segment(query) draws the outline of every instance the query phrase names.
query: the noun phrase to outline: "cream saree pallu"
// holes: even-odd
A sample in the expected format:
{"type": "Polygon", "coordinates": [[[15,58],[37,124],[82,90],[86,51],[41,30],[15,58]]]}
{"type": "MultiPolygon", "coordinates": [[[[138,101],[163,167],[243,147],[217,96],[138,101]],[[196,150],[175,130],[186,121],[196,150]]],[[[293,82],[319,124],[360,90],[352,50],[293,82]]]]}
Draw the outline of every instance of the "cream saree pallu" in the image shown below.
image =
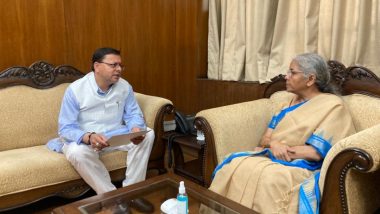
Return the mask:
{"type": "MultiPolygon", "coordinates": [[[[214,173],[215,177],[210,187],[211,190],[253,209],[260,213],[295,213],[299,212],[299,198],[300,186],[302,189],[301,194],[305,197],[309,197],[310,187],[301,187],[302,182],[311,180],[307,178],[314,178],[314,173],[322,166],[322,161],[315,162],[298,159],[289,162],[278,160],[272,155],[269,149],[259,152],[243,152],[233,154],[224,160],[216,169],[214,173]]],[[[305,145],[309,145],[315,148],[320,155],[324,158],[333,144],[341,139],[356,132],[350,115],[346,109],[341,98],[331,94],[321,94],[306,102],[289,107],[291,99],[282,104],[283,110],[278,114],[274,116],[268,128],[273,129],[271,139],[282,141],[290,146],[305,145]]],[[[311,213],[318,209],[318,201],[308,207],[300,207],[300,212],[307,212],[303,209],[310,209],[311,213]]],[[[309,186],[314,182],[308,182],[309,186]]]]}

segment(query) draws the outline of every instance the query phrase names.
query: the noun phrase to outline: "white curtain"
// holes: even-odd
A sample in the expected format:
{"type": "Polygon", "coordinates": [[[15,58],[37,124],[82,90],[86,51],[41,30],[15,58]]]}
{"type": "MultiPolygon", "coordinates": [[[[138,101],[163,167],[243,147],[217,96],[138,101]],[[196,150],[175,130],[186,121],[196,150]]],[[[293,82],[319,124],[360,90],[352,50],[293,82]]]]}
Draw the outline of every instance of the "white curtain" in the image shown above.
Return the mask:
{"type": "Polygon", "coordinates": [[[213,79],[239,81],[253,81],[266,82],[279,74],[285,74],[291,60],[295,55],[306,52],[316,52],[326,58],[340,61],[346,65],[360,64],[367,67],[380,76],[380,0],[209,0],[209,25],[208,48],[208,78],[213,79]]]}

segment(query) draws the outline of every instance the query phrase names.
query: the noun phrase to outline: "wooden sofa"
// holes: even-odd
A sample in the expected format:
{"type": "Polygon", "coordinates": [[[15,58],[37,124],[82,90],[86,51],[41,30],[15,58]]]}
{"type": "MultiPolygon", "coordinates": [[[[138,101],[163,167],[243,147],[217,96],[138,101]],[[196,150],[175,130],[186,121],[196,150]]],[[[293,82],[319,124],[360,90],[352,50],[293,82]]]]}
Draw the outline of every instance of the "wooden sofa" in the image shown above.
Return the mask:
{"type": "MultiPolygon", "coordinates": [[[[28,204],[49,196],[59,196],[71,198],[79,196],[90,189],[62,154],[51,151],[45,145],[49,139],[57,137],[58,116],[64,91],[69,83],[85,75],[74,67],[65,65],[55,67],[48,63],[39,61],[32,64],[29,68],[23,67],[12,67],[0,73],[0,180],[0,212],[28,204]]],[[[172,102],[163,98],[134,93],[142,110],[148,126],[155,130],[155,139],[148,166],[148,170],[157,170],[153,174],[161,174],[165,172],[164,161],[165,146],[161,142],[163,131],[163,122],[165,115],[173,112],[172,102]]],[[[101,156],[114,182],[123,181],[126,167],[125,163],[127,152],[118,151],[101,156]]]]}
{"type": "MultiPolygon", "coordinates": [[[[373,213],[380,210],[380,82],[379,78],[366,68],[361,66],[352,66],[347,68],[342,64],[336,61],[329,61],[328,63],[332,71],[334,81],[341,90],[344,100],[352,115],[357,133],[338,142],[329,152],[323,164],[321,171],[321,178],[319,184],[322,190],[321,213],[373,213]]],[[[217,164],[221,162],[226,155],[232,152],[252,150],[258,143],[276,109],[276,100],[281,98],[283,92],[277,92],[285,89],[285,77],[280,75],[272,81],[266,89],[262,99],[200,111],[196,116],[195,123],[196,128],[205,134],[205,154],[203,158],[203,164],[202,175],[205,186],[209,186],[211,182],[211,175],[217,164]]]]}

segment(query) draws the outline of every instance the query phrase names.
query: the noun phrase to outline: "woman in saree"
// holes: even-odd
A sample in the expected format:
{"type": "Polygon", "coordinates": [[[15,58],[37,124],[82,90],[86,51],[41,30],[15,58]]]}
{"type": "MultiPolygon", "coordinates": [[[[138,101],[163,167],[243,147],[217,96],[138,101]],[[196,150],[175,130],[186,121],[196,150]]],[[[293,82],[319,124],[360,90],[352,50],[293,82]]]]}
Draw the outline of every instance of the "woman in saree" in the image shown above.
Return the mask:
{"type": "Polygon", "coordinates": [[[333,88],[330,84],[330,74],[325,60],[319,55],[312,53],[297,55],[291,62],[286,77],[286,88],[291,95],[281,103],[282,110],[274,115],[260,142],[260,147],[256,148],[254,152],[243,152],[233,154],[224,160],[214,171],[214,179],[209,189],[251,208],[260,213],[318,213],[319,197],[318,185],[319,171],[324,158],[331,147],[339,140],[356,132],[350,115],[341,98],[334,94],[333,88]]]}

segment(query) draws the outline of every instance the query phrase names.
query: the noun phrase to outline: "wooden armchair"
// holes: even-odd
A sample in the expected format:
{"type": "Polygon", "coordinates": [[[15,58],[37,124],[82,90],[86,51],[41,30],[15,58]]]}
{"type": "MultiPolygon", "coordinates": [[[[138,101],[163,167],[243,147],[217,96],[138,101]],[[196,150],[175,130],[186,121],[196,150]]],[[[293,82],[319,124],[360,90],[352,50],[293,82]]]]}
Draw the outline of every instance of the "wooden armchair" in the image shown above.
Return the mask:
{"type": "MultiPolygon", "coordinates": [[[[380,95],[380,79],[368,69],[361,66],[352,66],[347,68],[342,64],[336,61],[328,61],[335,83],[340,89],[344,100],[352,115],[357,133],[342,140],[333,146],[324,161],[321,171],[321,177],[319,183],[322,192],[321,213],[372,213],[380,208],[380,95]]],[[[196,115],[195,124],[196,128],[204,133],[206,146],[203,161],[202,175],[206,186],[211,185],[211,175],[217,164],[221,162],[227,153],[252,150],[257,145],[271,118],[274,113],[272,109],[273,103],[270,97],[274,93],[285,89],[285,83],[284,76],[280,75],[269,84],[263,95],[263,99],[215,108],[202,111],[196,115]]]]}

